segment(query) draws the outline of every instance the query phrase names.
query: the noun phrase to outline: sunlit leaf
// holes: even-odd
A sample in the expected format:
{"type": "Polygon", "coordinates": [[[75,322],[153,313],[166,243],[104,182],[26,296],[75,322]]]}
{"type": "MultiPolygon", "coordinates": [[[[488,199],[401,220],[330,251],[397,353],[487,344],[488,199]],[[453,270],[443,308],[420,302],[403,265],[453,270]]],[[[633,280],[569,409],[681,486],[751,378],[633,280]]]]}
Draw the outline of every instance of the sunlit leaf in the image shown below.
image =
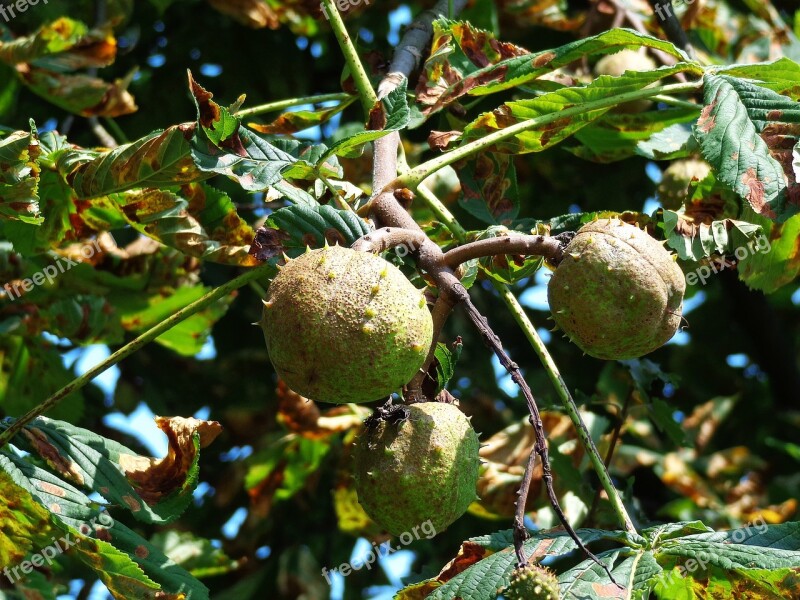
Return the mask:
{"type": "MultiPolygon", "coordinates": [[[[600,101],[619,95],[641,90],[665,77],[696,68],[688,64],[680,63],[672,67],[663,67],[654,71],[642,72],[627,72],[619,77],[601,76],[587,86],[566,88],[547,93],[534,99],[508,102],[492,112],[483,114],[465,128],[462,143],[485,136],[489,133],[505,129],[521,122],[592,102],[600,101]]],[[[514,153],[538,152],[554,145],[606,114],[615,104],[610,103],[605,106],[596,107],[573,116],[563,117],[540,127],[522,132],[509,140],[497,144],[492,147],[498,151],[514,153]]]]}
{"type": "MultiPolygon", "coordinates": [[[[570,43],[555,49],[531,54],[512,45],[499,46],[492,54],[477,50],[474,46],[483,47],[487,34],[461,24],[440,20],[436,22],[433,50],[425,66],[425,77],[421,79],[417,89],[419,101],[424,105],[423,114],[428,115],[443,108],[466,94],[481,95],[493,93],[524,84],[530,84],[538,77],[585,57],[613,53],[626,48],[633,49],[641,47],[655,48],[688,62],[688,57],[670,43],[628,29],[616,29],[570,43]]],[[[700,72],[699,67],[686,67],[695,72],[700,72]]]]}
{"type": "Polygon", "coordinates": [[[792,149],[800,137],[800,110],[797,103],[786,97],[748,82],[727,76],[707,75],[705,85],[705,106],[694,130],[704,157],[713,167],[719,180],[748,202],[757,213],[782,223],[800,210],[800,188],[791,169],[792,149]]]}

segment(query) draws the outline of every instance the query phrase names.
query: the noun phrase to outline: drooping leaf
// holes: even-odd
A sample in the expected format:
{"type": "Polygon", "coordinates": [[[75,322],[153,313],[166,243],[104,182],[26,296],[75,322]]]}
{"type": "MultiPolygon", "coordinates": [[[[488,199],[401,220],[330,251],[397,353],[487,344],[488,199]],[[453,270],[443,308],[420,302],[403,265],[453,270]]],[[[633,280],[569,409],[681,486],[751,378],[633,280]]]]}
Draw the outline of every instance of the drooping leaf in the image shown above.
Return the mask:
{"type": "Polygon", "coordinates": [[[782,57],[774,61],[765,63],[730,65],[722,67],[716,73],[735,77],[753,80],[760,85],[780,94],[788,96],[795,100],[800,99],[800,86],[798,82],[800,78],[800,64],[786,57],[782,57]]]}
{"type": "Polygon", "coordinates": [[[351,96],[333,106],[314,110],[297,110],[285,112],[267,124],[248,123],[249,128],[260,133],[276,135],[283,135],[295,133],[327,122],[335,116],[339,114],[357,100],[357,96],[351,96]]]}
{"type": "Polygon", "coordinates": [[[6,566],[19,564],[30,552],[37,551],[51,543],[54,529],[50,521],[50,513],[37,503],[33,499],[29,494],[22,492],[5,471],[0,470],[0,565],[6,566]]]}
{"type": "Polygon", "coordinates": [[[594,103],[594,108],[581,111],[573,115],[560,117],[539,127],[522,132],[510,139],[492,146],[497,151],[515,153],[538,152],[554,145],[606,114],[616,103],[610,100],[616,96],[641,90],[665,77],[697,68],[684,62],[671,67],[663,67],[654,71],[642,72],[627,72],[619,77],[601,76],[587,86],[566,88],[547,93],[534,99],[508,102],[491,112],[483,114],[467,126],[462,137],[463,143],[482,137],[492,132],[506,129],[523,121],[547,115],[556,115],[568,109],[594,103]]]}
{"type": "Polygon", "coordinates": [[[800,187],[795,179],[791,164],[792,149],[800,137],[800,107],[791,99],[746,81],[727,76],[710,74],[706,76],[704,92],[705,106],[694,130],[704,157],[713,167],[718,179],[748,202],[757,213],[782,223],[800,210],[800,187]]]}
{"type": "Polygon", "coordinates": [[[197,108],[198,124],[207,138],[216,146],[231,149],[236,148],[236,140],[232,139],[240,127],[240,120],[228,109],[221,106],[212,100],[213,95],[197,83],[189,71],[188,76],[190,90],[197,108]]]}
{"type": "Polygon", "coordinates": [[[253,230],[237,213],[233,204],[227,195],[207,185],[197,183],[184,185],[178,192],[152,188],[134,190],[110,196],[118,204],[127,222],[135,229],[160,242],[179,250],[184,254],[208,261],[245,266],[251,266],[255,263],[247,253],[254,234],[253,230]]]}
{"type": "MultiPolygon", "coordinates": [[[[530,54],[510,44],[503,46],[493,42],[500,47],[490,54],[474,46],[482,48],[493,36],[462,24],[439,19],[434,25],[435,29],[432,53],[425,66],[425,76],[419,80],[417,99],[424,105],[423,114],[428,115],[441,109],[465,95],[483,95],[497,92],[524,84],[533,85],[536,78],[585,57],[613,53],[628,48],[648,47],[660,50],[685,61],[689,60],[687,56],[670,43],[628,29],[616,29],[570,43],[553,50],[530,54]]],[[[698,67],[686,67],[697,73],[701,72],[698,67]]]]}
{"type": "Polygon", "coordinates": [[[636,149],[636,154],[652,160],[669,160],[685,157],[697,150],[697,143],[692,133],[692,127],[677,124],[668,127],[661,131],[651,135],[648,139],[638,142],[636,149]]]}
{"type": "MultiPolygon", "coordinates": [[[[247,191],[263,191],[278,183],[285,178],[313,179],[315,174],[314,163],[299,159],[299,156],[305,155],[313,145],[300,143],[292,140],[271,141],[255,133],[240,127],[230,140],[233,146],[231,150],[218,147],[198,129],[192,141],[191,155],[200,171],[211,174],[221,174],[235,181],[247,191]],[[291,145],[288,151],[282,148],[291,145]]],[[[338,171],[334,170],[328,174],[339,176],[338,171]]],[[[310,158],[317,158],[319,152],[310,158]]]]}
{"type": "Polygon", "coordinates": [[[13,66],[22,63],[28,63],[45,56],[60,53],[75,46],[88,32],[88,27],[83,23],[67,17],[63,17],[53,22],[44,25],[31,35],[18,37],[9,41],[0,41],[0,60],[13,66]]]}
{"type": "Polygon", "coordinates": [[[746,221],[726,219],[707,224],[701,222],[697,223],[684,219],[681,214],[668,210],[663,210],[664,233],[669,247],[676,251],[680,259],[697,261],[714,256],[734,256],[737,250],[747,244],[755,247],[754,242],[761,232],[761,226],[746,221]]]}
{"type": "Polygon", "coordinates": [[[67,550],[96,574],[117,600],[160,597],[166,600],[207,600],[208,590],[186,571],[174,563],[143,538],[111,517],[78,489],[47,471],[31,464],[16,455],[0,450],[0,470],[8,474],[15,484],[18,496],[27,494],[50,511],[52,524],[65,535],[52,545],[58,555],[67,550]]]}
{"type": "MultiPolygon", "coordinates": [[[[158,293],[134,295],[122,294],[114,297],[114,305],[123,328],[128,331],[143,332],[161,322],[200,298],[212,290],[203,286],[189,285],[176,288],[168,293],[164,290],[158,293]]],[[[224,315],[233,298],[227,297],[186,319],[157,338],[158,343],[184,356],[194,356],[201,350],[211,333],[212,325],[224,315]]]]}
{"type": "Polygon", "coordinates": [[[17,67],[21,80],[31,91],[51,103],[69,112],[84,116],[118,117],[135,112],[138,108],[133,97],[127,89],[129,83],[126,79],[108,82],[91,75],[63,73],[25,64],[17,67]]]}
{"type": "Polygon", "coordinates": [[[674,127],[681,131],[680,124],[692,122],[697,116],[701,107],[696,109],[686,108],[676,108],[632,114],[607,113],[596,121],[580,130],[574,137],[582,144],[569,149],[574,155],[596,162],[609,163],[625,159],[637,154],[641,143],[649,141],[657,134],[674,127]]]}
{"type": "Polygon", "coordinates": [[[738,271],[741,279],[750,287],[767,293],[771,293],[794,281],[800,272],[800,249],[797,242],[800,237],[800,215],[795,215],[782,224],[774,223],[759,215],[747,211],[742,215],[751,222],[760,224],[763,230],[763,234],[755,251],[748,252],[738,265],[738,271]]]}
{"type": "Polygon", "coordinates": [[[436,393],[445,388],[455,372],[455,367],[461,352],[462,344],[458,340],[453,346],[453,351],[445,344],[440,342],[436,344],[435,353],[437,381],[437,386],[436,393]]]}
{"type": "Polygon", "coordinates": [[[158,533],[152,538],[150,543],[177,564],[188,571],[195,577],[199,578],[215,576],[231,572],[239,567],[239,562],[231,559],[220,549],[213,546],[209,540],[197,537],[190,532],[170,530],[158,533]]]}
{"type": "Polygon", "coordinates": [[[248,461],[248,470],[245,480],[245,486],[249,495],[253,511],[262,517],[266,517],[275,502],[288,499],[302,489],[308,477],[316,471],[330,448],[330,441],[325,439],[310,439],[294,434],[289,434],[274,438],[264,450],[253,455],[248,461]]]}
{"type": "Polygon", "coordinates": [[[138,519],[147,523],[167,523],[178,517],[188,504],[197,481],[199,450],[212,442],[222,429],[218,423],[179,418],[157,418],[157,424],[168,436],[170,444],[168,456],[160,459],[139,456],[128,448],[85,429],[78,428],[66,422],[41,417],[28,424],[12,443],[41,457],[53,472],[77,486],[101,492],[105,498],[127,508],[138,519]]]}
{"type": "Polygon", "coordinates": [[[40,169],[37,160],[41,152],[37,133],[32,123],[32,130],[28,132],[15,132],[0,140],[0,218],[16,220],[37,225],[44,221],[40,213],[38,188],[40,169]]]}
{"type": "Polygon", "coordinates": [[[162,131],[157,131],[129,144],[122,145],[109,152],[101,153],[88,153],[84,150],[75,150],[64,153],[58,160],[58,167],[80,198],[93,198],[140,187],[167,187],[200,181],[211,176],[196,168],[192,159],[188,140],[196,128],[196,124],[183,124],[170,127],[162,131]]]}
{"type": "Polygon", "coordinates": [[[507,225],[517,217],[519,210],[519,199],[514,155],[499,153],[487,152],[477,154],[463,161],[457,171],[463,194],[458,204],[473,216],[490,225],[507,225]]]}

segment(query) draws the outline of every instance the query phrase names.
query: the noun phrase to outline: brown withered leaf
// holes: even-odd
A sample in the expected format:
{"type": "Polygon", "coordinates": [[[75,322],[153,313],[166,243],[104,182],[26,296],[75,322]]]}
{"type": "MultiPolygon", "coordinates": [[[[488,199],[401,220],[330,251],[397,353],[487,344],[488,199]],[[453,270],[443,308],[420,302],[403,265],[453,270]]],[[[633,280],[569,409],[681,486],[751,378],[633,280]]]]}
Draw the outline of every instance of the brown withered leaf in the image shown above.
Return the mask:
{"type": "Polygon", "coordinates": [[[277,421],[290,431],[310,439],[322,439],[338,433],[359,427],[365,418],[372,412],[368,409],[359,408],[354,411],[350,406],[337,406],[322,412],[315,403],[290,389],[283,380],[279,380],[276,392],[279,403],[277,421]]]}
{"type": "Polygon", "coordinates": [[[452,142],[460,137],[462,132],[454,130],[449,131],[432,131],[429,135],[428,140],[428,144],[431,149],[443,151],[447,149],[451,142],[452,142]]]}
{"type": "Polygon", "coordinates": [[[290,431],[297,433],[312,432],[317,429],[317,423],[321,414],[317,404],[290,389],[283,380],[279,379],[276,391],[278,402],[278,413],[275,419],[290,431]]]}
{"type": "Polygon", "coordinates": [[[256,29],[268,27],[272,29],[277,29],[280,23],[277,15],[273,9],[266,3],[262,0],[208,0],[209,4],[218,11],[231,17],[243,25],[256,29]]]}
{"type": "Polygon", "coordinates": [[[168,436],[169,449],[166,457],[159,459],[122,454],[119,458],[119,464],[128,478],[136,487],[141,497],[150,504],[154,504],[180,487],[184,483],[187,473],[195,458],[197,451],[194,444],[194,433],[199,434],[199,447],[204,448],[211,444],[222,431],[222,426],[217,421],[202,421],[194,418],[174,417],[156,417],[157,426],[168,436]]]}
{"type": "Polygon", "coordinates": [[[249,254],[257,260],[262,262],[281,255],[286,249],[283,243],[291,238],[288,234],[278,229],[264,227],[260,227],[255,231],[255,236],[250,247],[249,254]]]}
{"type": "MultiPolygon", "coordinates": [[[[535,432],[526,420],[512,425],[495,434],[482,444],[479,454],[485,465],[478,482],[479,508],[475,506],[470,509],[474,512],[485,512],[488,516],[505,517],[513,517],[515,510],[516,495],[523,477],[527,461],[535,445],[535,432]]],[[[548,444],[557,446],[575,437],[567,416],[554,413],[542,413],[542,420],[548,439],[548,444]]],[[[535,510],[542,503],[542,465],[538,460],[533,475],[526,506],[528,512],[535,510]]]]}
{"type": "Polygon", "coordinates": [[[135,112],[137,108],[134,98],[127,90],[128,82],[124,80],[117,80],[112,83],[84,74],[70,74],[60,73],[22,63],[16,66],[18,73],[24,83],[35,93],[50,102],[70,112],[87,117],[94,116],[114,118],[135,112]]]}

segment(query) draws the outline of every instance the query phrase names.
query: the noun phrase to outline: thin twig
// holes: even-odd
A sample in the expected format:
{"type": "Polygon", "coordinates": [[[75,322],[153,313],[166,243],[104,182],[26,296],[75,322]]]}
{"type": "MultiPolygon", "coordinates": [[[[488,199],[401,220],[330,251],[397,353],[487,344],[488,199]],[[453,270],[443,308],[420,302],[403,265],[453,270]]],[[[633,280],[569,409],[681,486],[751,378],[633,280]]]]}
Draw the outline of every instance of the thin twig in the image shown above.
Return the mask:
{"type": "Polygon", "coordinates": [[[100,122],[98,117],[93,116],[87,118],[91,129],[95,136],[103,147],[110,149],[115,149],[119,145],[116,140],[105,128],[100,122]]]}
{"type": "Polygon", "coordinates": [[[636,533],[636,529],[617,491],[593,440],[580,414],[573,398],[554,361],[538,333],[517,299],[507,286],[493,282],[495,288],[511,312],[515,320],[522,330],[540,360],[561,400],[562,404],[573,424],[583,446],[586,451],[603,488],[607,494],[613,510],[622,526],[630,533],[636,533]]]}
{"type": "MultiPolygon", "coordinates": [[[[461,287],[463,291],[460,301],[472,323],[480,332],[485,342],[498,358],[500,362],[523,393],[530,412],[530,421],[534,429],[536,441],[532,454],[538,455],[542,463],[542,476],[551,506],[569,535],[580,549],[591,559],[604,569],[611,581],[616,583],[609,569],[588,549],[572,527],[562,509],[554,490],[545,433],[540,413],[532,392],[518,366],[505,351],[499,338],[492,330],[485,318],[472,303],[465,289],[461,287]]],[[[535,465],[535,459],[529,459],[526,468],[526,474],[523,478],[523,485],[519,491],[514,524],[514,534],[515,548],[520,568],[527,564],[522,544],[529,535],[524,524],[524,517],[528,491],[532,477],[531,473],[535,465]]]]}

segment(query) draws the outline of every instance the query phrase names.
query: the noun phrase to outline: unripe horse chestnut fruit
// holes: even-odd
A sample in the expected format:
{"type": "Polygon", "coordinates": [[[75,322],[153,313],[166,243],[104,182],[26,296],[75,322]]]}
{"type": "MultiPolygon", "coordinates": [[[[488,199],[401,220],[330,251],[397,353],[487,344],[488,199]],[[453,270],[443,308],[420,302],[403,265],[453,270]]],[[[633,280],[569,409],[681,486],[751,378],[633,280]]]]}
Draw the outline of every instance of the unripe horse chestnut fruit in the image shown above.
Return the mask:
{"type": "Polygon", "coordinates": [[[476,493],[480,462],[478,437],[464,414],[455,405],[437,402],[424,402],[394,409],[403,413],[402,418],[382,419],[373,424],[367,424],[357,443],[355,451],[355,478],[359,501],[369,516],[389,533],[399,535],[429,522],[435,533],[441,532],[464,513],[472,502],[478,499],[476,493]]]}
{"type": "Polygon", "coordinates": [[[685,285],[684,275],[669,252],[659,242],[635,226],[616,220],[603,219],[584,225],[565,249],[563,259],[557,267],[548,285],[548,299],[554,320],[573,342],[589,355],[603,359],[631,359],[650,353],[668,341],[679,328],[685,285]]]}
{"type": "Polygon", "coordinates": [[[359,403],[380,399],[399,389],[411,379],[422,365],[432,344],[433,328],[431,316],[422,293],[409,282],[399,269],[379,256],[336,246],[310,251],[284,265],[269,287],[261,322],[271,361],[278,374],[292,390],[308,398],[331,403],[359,403]]]}

